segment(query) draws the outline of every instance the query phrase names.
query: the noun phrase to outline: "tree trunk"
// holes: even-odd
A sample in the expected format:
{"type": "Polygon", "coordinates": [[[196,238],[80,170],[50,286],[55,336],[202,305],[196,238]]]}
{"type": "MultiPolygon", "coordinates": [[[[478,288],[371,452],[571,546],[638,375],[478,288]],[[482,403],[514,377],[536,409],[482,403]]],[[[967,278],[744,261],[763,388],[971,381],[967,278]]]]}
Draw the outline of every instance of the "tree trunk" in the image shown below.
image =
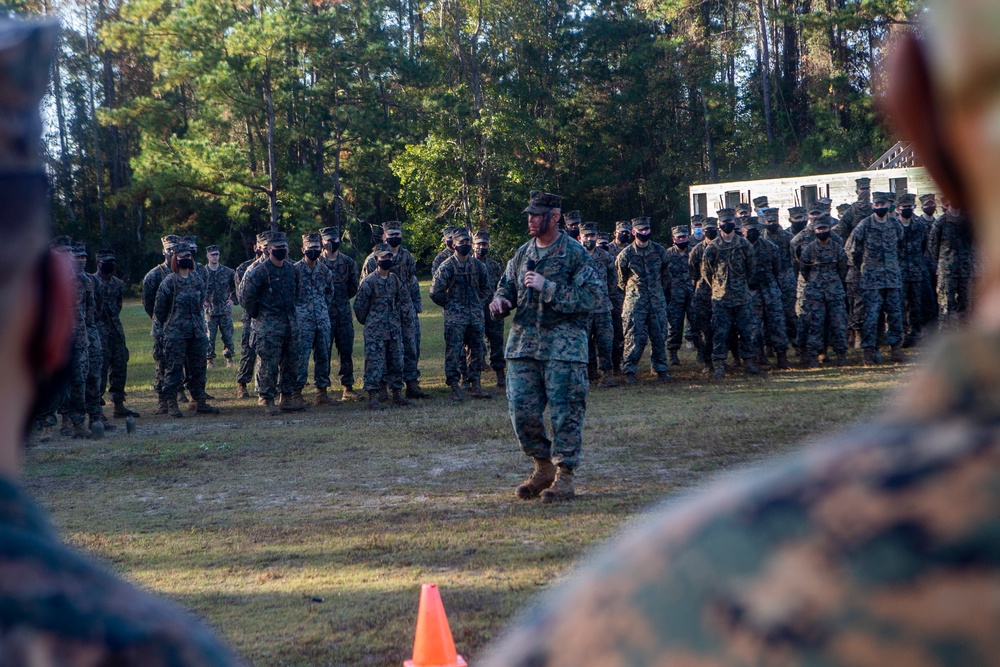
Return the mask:
{"type": "Polygon", "coordinates": [[[709,116],[709,110],[705,96],[703,91],[699,91],[701,99],[704,119],[705,139],[706,151],[709,167],[709,174],[710,182],[718,182],[718,169],[714,154],[714,144],[709,116]]]}
{"type": "Polygon", "coordinates": [[[275,116],[269,63],[264,68],[263,78],[267,117],[268,174],[269,178],[269,184],[268,195],[270,207],[270,228],[272,232],[279,232],[277,200],[277,178],[276,174],[274,136],[275,124],[275,116]]]}
{"type": "Polygon", "coordinates": [[[769,40],[767,25],[767,19],[764,7],[763,0],[757,0],[758,18],[761,53],[761,73],[765,128],[766,136],[769,149],[769,163],[771,159],[771,151],[774,141],[774,126],[772,106],[771,83],[771,76],[769,40]]]}
{"type": "Polygon", "coordinates": [[[94,50],[89,13],[89,7],[84,6],[86,26],[85,34],[86,50],[86,66],[87,88],[91,130],[91,135],[98,207],[99,226],[101,242],[106,244],[107,238],[107,228],[105,210],[101,156],[98,134],[94,90],[94,75],[90,65],[94,50]]]}
{"type": "Polygon", "coordinates": [[[58,181],[64,200],[65,207],[69,217],[70,224],[75,228],[76,224],[75,204],[73,195],[74,191],[71,157],[69,152],[65,116],[61,78],[60,53],[57,49],[55,62],[53,64],[53,95],[55,103],[60,147],[60,172],[58,181]]]}

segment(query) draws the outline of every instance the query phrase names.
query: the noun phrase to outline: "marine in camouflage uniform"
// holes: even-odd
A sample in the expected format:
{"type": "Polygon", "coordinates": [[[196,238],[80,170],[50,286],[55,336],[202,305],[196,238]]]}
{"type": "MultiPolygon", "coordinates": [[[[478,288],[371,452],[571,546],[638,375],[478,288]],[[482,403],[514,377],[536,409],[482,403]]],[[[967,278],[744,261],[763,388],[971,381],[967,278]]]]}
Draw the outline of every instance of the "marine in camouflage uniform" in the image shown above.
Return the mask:
{"type": "Polygon", "coordinates": [[[567,211],[562,216],[562,220],[565,232],[572,239],[579,242],[581,237],[581,232],[580,227],[582,223],[582,216],[579,210],[567,211]]]}
{"type": "Polygon", "coordinates": [[[622,368],[628,384],[636,384],[637,365],[648,341],[651,348],[651,362],[653,371],[661,381],[670,381],[665,347],[666,329],[666,305],[670,297],[671,281],[666,251],[661,245],[650,240],[650,222],[648,217],[639,217],[632,221],[634,242],[617,256],[616,261],[620,288],[624,292],[623,321],[625,340],[624,358],[622,368]]]}
{"type": "MultiPolygon", "coordinates": [[[[621,374],[624,355],[624,328],[623,317],[624,291],[616,285],[617,296],[612,301],[612,321],[614,332],[614,340],[612,353],[613,369],[615,374],[621,374]]],[[[616,223],[615,237],[609,245],[608,251],[615,260],[624,248],[629,247],[633,240],[630,220],[621,220],[616,223]]]]}
{"type": "Polygon", "coordinates": [[[432,276],[444,261],[454,255],[453,244],[453,235],[455,231],[463,228],[454,226],[446,226],[442,233],[442,241],[445,246],[435,257],[432,261],[432,276]]]}
{"type": "Polygon", "coordinates": [[[779,220],[779,212],[777,208],[766,207],[762,210],[765,228],[764,237],[777,246],[779,263],[778,286],[780,291],[786,327],[786,332],[789,343],[793,343],[797,336],[797,317],[795,312],[796,292],[796,276],[792,260],[791,243],[793,236],[788,230],[782,229],[779,220]]]}
{"type": "Polygon", "coordinates": [[[720,224],[720,235],[706,247],[702,261],[702,270],[712,289],[712,324],[714,377],[721,380],[725,375],[725,360],[728,355],[728,337],[731,329],[735,329],[738,340],[738,353],[743,362],[747,373],[757,374],[761,373],[753,361],[754,323],[749,282],[756,274],[756,261],[753,247],[745,238],[735,235],[734,209],[721,209],[718,213],[720,224]]]}
{"type": "MultiPolygon", "coordinates": [[[[610,234],[602,232],[598,234],[598,239],[597,246],[611,255],[611,251],[610,247],[611,243],[610,234]]],[[[614,255],[611,256],[614,258],[614,255]]]]}
{"type": "Polygon", "coordinates": [[[354,374],[353,351],[355,334],[354,327],[354,317],[350,301],[357,293],[359,285],[359,269],[354,259],[340,251],[341,243],[340,230],[335,227],[328,227],[320,230],[324,245],[322,260],[331,272],[333,284],[333,301],[330,307],[331,334],[332,344],[336,347],[339,359],[338,375],[343,389],[342,400],[349,401],[362,400],[354,390],[355,378],[354,374]]]}
{"type": "Polygon", "coordinates": [[[363,328],[365,355],[365,376],[364,390],[368,392],[368,408],[374,410],[383,408],[379,400],[379,395],[384,387],[392,388],[394,404],[405,407],[412,404],[401,395],[404,358],[402,327],[402,314],[407,309],[411,293],[409,288],[392,269],[395,263],[392,247],[387,244],[378,244],[371,255],[376,259],[376,267],[363,278],[354,301],[354,311],[363,328]]]}
{"type": "MultiPolygon", "coordinates": [[[[431,397],[419,387],[419,365],[421,332],[418,316],[422,311],[422,302],[419,284],[415,274],[416,264],[413,256],[402,244],[401,222],[397,221],[388,221],[382,224],[383,234],[383,242],[389,245],[393,252],[393,264],[392,271],[410,292],[410,299],[402,304],[404,309],[401,313],[404,358],[403,379],[406,386],[406,398],[426,399],[431,397]]],[[[362,280],[368,275],[376,270],[376,260],[373,253],[365,260],[361,274],[362,280]]]]}
{"type": "Polygon", "coordinates": [[[169,266],[170,253],[168,249],[180,241],[180,237],[175,235],[168,235],[161,239],[165,261],[149,271],[143,279],[141,290],[143,308],[152,321],[150,334],[153,339],[152,354],[155,366],[155,373],[154,390],[158,396],[158,408],[156,414],[167,414],[168,408],[165,396],[162,391],[165,363],[163,356],[163,343],[161,335],[161,325],[154,315],[155,298],[160,284],[165,277],[171,273],[169,266]]]}
{"type": "Polygon", "coordinates": [[[85,270],[88,255],[85,244],[78,243],[73,246],[72,251],[83,289],[87,290],[86,334],[88,351],[87,355],[88,359],[85,383],[85,406],[91,428],[96,421],[102,422],[106,431],[113,431],[116,427],[109,423],[101,407],[101,384],[103,365],[103,348],[97,323],[98,313],[103,307],[97,279],[85,270]]]}
{"type": "Polygon", "coordinates": [[[945,212],[931,229],[929,240],[929,249],[932,260],[936,267],[939,314],[939,323],[942,328],[953,326],[967,315],[970,308],[974,270],[974,253],[971,222],[966,214],[948,202],[945,207],[945,212]]]}
{"type": "Polygon", "coordinates": [[[769,363],[765,350],[765,343],[775,351],[777,368],[782,369],[790,368],[787,358],[788,341],[784,315],[784,308],[779,283],[781,269],[780,250],[776,245],[761,235],[762,230],[758,217],[751,217],[744,224],[745,236],[754,249],[756,274],[749,282],[752,286],[751,295],[751,306],[755,322],[755,336],[754,349],[759,363],[769,363]]]}
{"type": "Polygon", "coordinates": [[[207,357],[211,368],[216,355],[215,350],[217,333],[221,332],[227,368],[231,366],[234,355],[234,326],[232,316],[232,307],[236,297],[236,271],[219,263],[220,248],[217,244],[206,247],[208,262],[200,274],[206,284],[206,295],[204,315],[208,339],[207,357]]]}
{"type": "MultiPolygon", "coordinates": [[[[866,177],[856,179],[856,188],[857,200],[846,212],[842,214],[839,223],[831,230],[846,242],[857,225],[863,220],[872,215],[871,192],[871,179],[866,177]]],[[[849,321],[849,339],[854,339],[860,344],[864,315],[864,304],[859,286],[860,278],[857,267],[851,262],[849,256],[849,264],[848,275],[846,284],[849,321]]]]}
{"type": "Polygon", "coordinates": [[[698,361],[705,364],[704,372],[712,372],[714,368],[712,357],[713,344],[712,331],[712,290],[710,281],[705,277],[702,268],[705,249],[718,235],[718,218],[710,217],[703,221],[704,239],[695,245],[689,252],[689,275],[694,287],[692,302],[694,316],[691,323],[697,339],[698,361]]]}
{"type": "Polygon", "coordinates": [[[166,370],[163,382],[163,391],[168,407],[168,414],[175,418],[184,417],[178,408],[177,397],[185,380],[195,402],[195,410],[200,413],[217,414],[218,409],[208,404],[205,390],[207,361],[206,353],[207,339],[204,323],[203,307],[206,291],[205,283],[197,270],[190,245],[182,241],[171,246],[171,272],[160,284],[154,304],[154,315],[160,324],[166,370]]]}
{"type": "MultiPolygon", "coordinates": [[[[250,398],[246,387],[253,379],[257,356],[250,342],[252,330],[252,319],[244,307],[241,314],[241,352],[237,375],[237,399],[250,398]]],[[[255,258],[244,261],[235,270],[236,299],[238,303],[241,283],[250,267],[266,258],[267,241],[270,237],[270,232],[264,232],[256,236],[254,248],[255,258]]]]}
{"type": "Polygon", "coordinates": [[[103,397],[106,388],[110,387],[110,395],[114,406],[113,417],[139,417],[138,413],[126,408],[124,404],[126,397],[127,368],[130,356],[120,315],[122,309],[125,284],[121,279],[114,275],[116,260],[115,252],[108,247],[97,252],[98,271],[94,274],[95,284],[100,295],[100,305],[96,320],[104,353],[100,381],[100,393],[103,397]]]}
{"type": "Polygon", "coordinates": [[[453,232],[453,238],[455,254],[443,262],[434,274],[430,292],[432,301],[443,308],[445,348],[445,365],[446,383],[452,390],[452,399],[458,402],[466,400],[462,387],[464,381],[471,397],[481,399],[488,399],[493,397],[481,388],[481,374],[485,353],[485,325],[484,308],[491,299],[495,286],[491,284],[486,266],[472,255],[472,237],[467,229],[461,228],[453,232]]]}
{"type": "Polygon", "coordinates": [[[87,332],[87,314],[89,309],[93,307],[93,293],[88,287],[94,284],[88,279],[84,280],[83,265],[73,261],[73,240],[67,236],[58,236],[50,242],[51,251],[65,254],[70,260],[74,269],[74,284],[75,292],[73,332],[67,371],[68,377],[60,395],[52,403],[52,412],[58,411],[63,417],[62,434],[76,438],[90,438],[90,433],[85,424],[87,415],[86,404],[86,384],[89,367],[89,338],[87,332]]]}
{"type": "Polygon", "coordinates": [[[932,193],[920,195],[921,212],[919,219],[926,225],[928,232],[928,251],[926,255],[925,281],[922,293],[922,310],[923,314],[922,325],[927,326],[938,323],[937,283],[936,264],[930,253],[930,236],[932,228],[937,220],[935,216],[937,209],[936,195],[932,193]]]}
{"type": "MultiPolygon", "coordinates": [[[[820,210],[817,217],[794,235],[790,245],[793,261],[793,266],[797,274],[796,283],[796,314],[798,319],[796,347],[799,351],[800,361],[807,362],[807,324],[805,320],[804,303],[805,279],[800,270],[800,255],[805,246],[815,240],[815,225],[818,220],[833,222],[820,210]]],[[[805,212],[800,206],[789,210],[793,219],[793,229],[800,224],[805,224],[805,212]]],[[[831,239],[844,247],[846,241],[831,229],[831,239]]]]}
{"type": "Polygon", "coordinates": [[[680,225],[672,228],[673,245],[666,250],[667,264],[670,275],[670,296],[667,306],[667,321],[668,329],[667,346],[670,365],[679,365],[680,361],[678,356],[685,330],[685,322],[690,330],[694,329],[693,323],[695,319],[694,306],[694,286],[690,278],[689,249],[689,226],[680,225]]]}
{"type": "Polygon", "coordinates": [[[918,217],[914,217],[915,196],[911,194],[904,194],[898,199],[896,213],[904,230],[903,245],[900,255],[900,266],[902,281],[902,301],[904,334],[903,343],[904,348],[915,345],[921,338],[924,315],[922,300],[927,278],[928,246],[929,229],[918,217]]]}
{"type": "Polygon", "coordinates": [[[618,285],[618,274],[614,258],[607,252],[597,247],[597,239],[598,235],[596,222],[585,222],[580,226],[582,243],[589,253],[606,288],[600,306],[591,313],[588,325],[588,373],[592,382],[598,379],[597,372],[600,371],[599,386],[606,388],[618,386],[618,382],[614,380],[612,355],[614,339],[614,330],[612,321],[613,299],[617,299],[620,292],[618,285]]]}
{"type": "MultiPolygon", "coordinates": [[[[504,356],[504,322],[502,318],[494,319],[489,312],[489,298],[484,301],[484,318],[485,336],[489,346],[489,364],[496,375],[496,386],[504,389],[506,385],[506,362],[504,356]]],[[[489,255],[490,236],[488,231],[480,230],[474,234],[473,242],[475,255],[486,267],[488,280],[491,290],[491,297],[496,288],[503,273],[503,266],[489,255]]]]}
{"type": "Polygon", "coordinates": [[[296,306],[299,292],[298,273],[287,256],[288,249],[287,238],[283,232],[272,232],[268,244],[269,254],[260,262],[250,267],[239,286],[239,299],[252,319],[251,344],[258,356],[256,380],[259,398],[257,402],[263,406],[266,414],[274,416],[284,411],[300,411],[306,407],[301,398],[293,398],[294,387],[298,371],[298,339],[299,333],[296,306]],[[280,392],[280,401],[277,405],[274,400],[280,392]]]}
{"type": "Polygon", "coordinates": [[[293,265],[298,273],[299,292],[296,304],[296,313],[299,331],[298,342],[298,364],[292,399],[302,400],[302,391],[308,379],[309,359],[313,356],[314,366],[314,383],[316,394],[314,401],[316,405],[332,405],[337,403],[329,397],[327,389],[330,385],[331,325],[330,309],[334,306],[333,275],[324,262],[320,261],[323,242],[320,232],[302,235],[302,250],[304,257],[293,265]]]}
{"type": "Polygon", "coordinates": [[[865,352],[865,364],[875,364],[881,361],[880,356],[876,355],[880,316],[884,310],[888,329],[886,339],[892,350],[892,362],[905,362],[905,355],[902,350],[902,315],[900,255],[903,250],[904,230],[900,222],[888,213],[892,197],[890,193],[879,192],[873,194],[873,215],[861,221],[853,231],[845,247],[849,259],[859,271],[859,288],[862,294],[864,306],[864,324],[861,334],[861,344],[865,352]]]}
{"type": "Polygon", "coordinates": [[[815,239],[804,246],[799,256],[800,273],[804,283],[802,310],[806,334],[806,366],[818,367],[818,356],[829,344],[837,355],[837,365],[846,365],[847,342],[846,336],[847,318],[844,283],[847,275],[847,256],[842,246],[831,238],[831,221],[827,218],[820,218],[814,224],[815,239]]]}
{"type": "Polygon", "coordinates": [[[534,469],[530,477],[514,491],[522,499],[541,497],[543,502],[569,499],[575,495],[574,472],[580,463],[583,424],[589,387],[587,372],[588,353],[587,326],[590,312],[600,305],[604,288],[596,267],[585,249],[566,235],[557,233],[562,199],[557,195],[532,190],[529,206],[525,210],[532,239],[520,247],[507,265],[491,306],[491,312],[496,313],[516,308],[507,343],[508,376],[507,393],[509,414],[522,452],[534,459],[534,469]],[[546,435],[544,414],[547,405],[553,432],[551,438],[546,435]]]}

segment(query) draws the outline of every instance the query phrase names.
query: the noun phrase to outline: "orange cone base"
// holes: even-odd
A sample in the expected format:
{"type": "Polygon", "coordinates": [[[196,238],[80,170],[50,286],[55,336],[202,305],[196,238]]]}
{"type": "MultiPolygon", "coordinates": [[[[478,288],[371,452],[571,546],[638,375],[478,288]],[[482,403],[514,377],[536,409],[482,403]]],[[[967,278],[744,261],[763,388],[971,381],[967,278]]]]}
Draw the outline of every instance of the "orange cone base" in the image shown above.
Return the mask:
{"type": "Polygon", "coordinates": [[[422,584],[413,654],[412,660],[404,661],[404,667],[467,667],[466,661],[457,654],[439,591],[436,584],[422,584]]]}

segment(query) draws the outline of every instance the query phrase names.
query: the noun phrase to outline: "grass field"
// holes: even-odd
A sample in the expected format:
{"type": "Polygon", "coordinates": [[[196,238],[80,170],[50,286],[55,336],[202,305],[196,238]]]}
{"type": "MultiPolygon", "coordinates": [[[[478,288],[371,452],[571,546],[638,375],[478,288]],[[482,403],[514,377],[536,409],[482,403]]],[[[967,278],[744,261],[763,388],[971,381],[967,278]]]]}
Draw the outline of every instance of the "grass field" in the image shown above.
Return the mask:
{"type": "MultiPolygon", "coordinates": [[[[553,506],[514,500],[511,491],[531,466],[517,451],[503,398],[452,405],[444,385],[441,312],[424,298],[422,378],[434,397],[414,409],[369,413],[362,404],[339,405],[279,418],[266,418],[254,402],[233,400],[235,369],[209,370],[209,388],[223,414],[172,419],[155,416],[148,320],[137,303],[128,303],[124,314],[132,358],[129,383],[130,405],[142,413],[135,437],[117,432],[100,441],[55,440],[29,448],[24,483],[51,513],[66,538],[139,585],[172,598],[207,620],[254,665],[400,665],[411,651],[420,583],[439,584],[459,652],[473,660],[522,604],[572,571],[580,556],[659,499],[705,481],[713,473],[784,452],[804,438],[872,414],[888,392],[905,378],[906,367],[827,369],[773,373],[765,379],[732,378],[718,385],[704,380],[687,352],[671,386],[648,382],[629,389],[595,390],[590,394],[577,501],[553,506]]],[[[354,352],[359,382],[363,365],[360,327],[354,352]]]]}

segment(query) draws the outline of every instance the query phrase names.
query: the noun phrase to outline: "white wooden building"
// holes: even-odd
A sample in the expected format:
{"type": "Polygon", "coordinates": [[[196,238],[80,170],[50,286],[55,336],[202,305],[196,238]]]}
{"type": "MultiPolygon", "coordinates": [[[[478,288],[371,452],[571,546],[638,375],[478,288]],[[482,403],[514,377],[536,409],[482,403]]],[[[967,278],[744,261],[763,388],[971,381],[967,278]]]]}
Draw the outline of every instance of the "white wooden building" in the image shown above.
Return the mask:
{"type": "Polygon", "coordinates": [[[770,206],[779,208],[781,221],[787,220],[787,210],[794,206],[807,206],[817,199],[827,197],[832,200],[832,212],[835,217],[837,204],[856,202],[856,178],[870,177],[872,191],[885,191],[900,194],[908,192],[918,195],[938,191],[925,170],[918,165],[909,144],[902,142],[895,146],[867,170],[862,171],[772,179],[696,185],[689,187],[690,213],[713,217],[718,209],[735,207],[740,202],[752,203],[753,199],[763,195],[768,197],[770,206]]]}

